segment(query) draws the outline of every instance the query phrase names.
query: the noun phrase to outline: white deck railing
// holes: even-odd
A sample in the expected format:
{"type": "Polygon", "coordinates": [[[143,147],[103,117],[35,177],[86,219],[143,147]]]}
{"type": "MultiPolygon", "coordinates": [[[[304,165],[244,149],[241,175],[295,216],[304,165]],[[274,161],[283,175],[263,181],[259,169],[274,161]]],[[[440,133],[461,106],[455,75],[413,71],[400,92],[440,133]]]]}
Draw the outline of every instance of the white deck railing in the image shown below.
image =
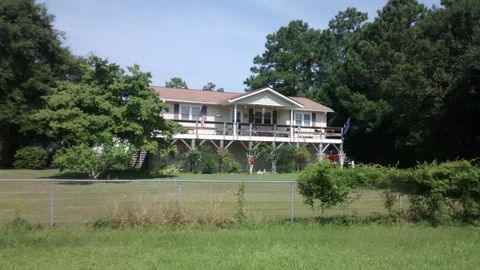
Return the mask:
{"type": "Polygon", "coordinates": [[[186,120],[173,120],[185,127],[185,133],[176,135],[175,137],[182,138],[216,139],[237,140],[284,141],[300,141],[304,140],[310,142],[319,142],[323,141],[337,143],[342,141],[343,137],[343,129],[339,127],[320,127],[289,125],[267,124],[243,123],[224,122],[214,121],[205,121],[205,122],[186,120]]]}

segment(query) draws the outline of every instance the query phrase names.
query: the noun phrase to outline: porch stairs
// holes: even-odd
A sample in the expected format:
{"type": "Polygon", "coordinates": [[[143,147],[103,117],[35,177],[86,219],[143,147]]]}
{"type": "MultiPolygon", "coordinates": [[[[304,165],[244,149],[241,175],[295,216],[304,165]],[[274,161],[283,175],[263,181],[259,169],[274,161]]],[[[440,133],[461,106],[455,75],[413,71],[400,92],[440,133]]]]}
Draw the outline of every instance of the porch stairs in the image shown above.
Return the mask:
{"type": "Polygon", "coordinates": [[[132,167],[136,169],[138,169],[142,168],[143,164],[144,161],[147,154],[147,151],[143,150],[139,151],[137,151],[132,155],[131,166],[132,167]]]}

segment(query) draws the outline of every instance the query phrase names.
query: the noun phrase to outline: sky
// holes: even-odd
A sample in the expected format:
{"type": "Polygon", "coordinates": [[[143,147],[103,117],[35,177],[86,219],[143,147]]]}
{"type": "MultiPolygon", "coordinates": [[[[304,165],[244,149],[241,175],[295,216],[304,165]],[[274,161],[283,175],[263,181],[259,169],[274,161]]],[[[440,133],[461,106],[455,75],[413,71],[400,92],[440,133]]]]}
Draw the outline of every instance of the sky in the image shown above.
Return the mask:
{"type": "MultiPolygon", "coordinates": [[[[264,45],[268,34],[273,33],[292,20],[301,19],[316,29],[326,29],[330,20],[340,11],[352,6],[368,14],[371,21],[376,15],[378,10],[385,6],[386,0],[248,0],[226,1],[207,0],[203,1],[187,0],[176,1],[140,0],[86,0],[76,1],[54,0],[40,0],[55,17],[54,28],[65,33],[64,45],[70,48],[74,54],[84,56],[92,53],[116,63],[123,67],[139,64],[142,71],[152,72],[152,85],[162,86],[172,77],[182,77],[191,89],[200,89],[208,82],[212,82],[228,91],[241,92],[245,89],[244,80],[251,75],[250,68],[256,55],[261,55],[265,50],[264,45]]],[[[440,0],[420,0],[425,6],[438,5],[440,0]]]]}

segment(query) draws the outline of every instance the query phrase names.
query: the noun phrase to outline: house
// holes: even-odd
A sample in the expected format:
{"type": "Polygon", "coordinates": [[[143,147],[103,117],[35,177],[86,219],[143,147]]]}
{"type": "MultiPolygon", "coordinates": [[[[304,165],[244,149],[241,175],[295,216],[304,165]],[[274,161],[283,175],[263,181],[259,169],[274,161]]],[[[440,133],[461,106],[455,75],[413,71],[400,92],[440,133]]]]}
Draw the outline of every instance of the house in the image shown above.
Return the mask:
{"type": "Polygon", "coordinates": [[[327,148],[334,149],[339,155],[343,157],[343,133],[341,128],[327,126],[327,114],[334,112],[330,108],[304,97],[289,97],[281,94],[271,88],[264,88],[252,92],[242,93],[207,91],[158,87],[152,87],[159,95],[160,100],[168,105],[169,111],[164,113],[164,118],[172,120],[185,127],[185,133],[175,135],[173,143],[179,148],[185,150],[194,149],[200,145],[206,143],[212,144],[216,149],[222,148],[230,151],[241,163],[246,164],[248,155],[262,144],[272,144],[277,147],[286,144],[305,144],[310,147],[319,159],[323,159],[327,148]]]}

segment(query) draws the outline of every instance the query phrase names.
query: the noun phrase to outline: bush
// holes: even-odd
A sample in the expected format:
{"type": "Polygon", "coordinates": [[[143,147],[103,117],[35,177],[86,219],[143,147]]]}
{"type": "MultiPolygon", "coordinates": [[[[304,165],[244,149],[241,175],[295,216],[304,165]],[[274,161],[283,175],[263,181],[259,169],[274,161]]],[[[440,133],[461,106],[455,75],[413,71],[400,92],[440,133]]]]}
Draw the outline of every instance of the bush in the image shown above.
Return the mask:
{"type": "Polygon", "coordinates": [[[168,166],[163,169],[159,170],[158,173],[159,174],[163,176],[171,176],[178,175],[180,173],[178,168],[174,166],[168,166]]]}
{"type": "Polygon", "coordinates": [[[233,160],[232,160],[227,163],[226,168],[228,173],[237,173],[241,172],[241,166],[237,161],[233,160]]]}
{"type": "Polygon", "coordinates": [[[478,223],[480,219],[480,167],[473,164],[472,162],[463,160],[441,163],[424,163],[419,165],[413,170],[411,170],[396,181],[392,181],[392,186],[401,191],[410,195],[413,206],[409,209],[411,216],[417,219],[424,219],[429,221],[434,225],[456,220],[469,223],[478,223]]]}
{"type": "Polygon", "coordinates": [[[95,228],[99,229],[103,228],[107,228],[111,226],[111,222],[110,217],[106,216],[107,215],[103,215],[101,216],[93,222],[92,227],[95,228]]]}
{"type": "Polygon", "coordinates": [[[28,146],[18,150],[15,155],[14,168],[38,169],[44,169],[47,165],[47,152],[43,148],[36,146],[28,146]]]}
{"type": "Polygon", "coordinates": [[[292,157],[294,156],[296,145],[292,145],[288,144],[290,145],[285,145],[279,148],[279,157],[277,163],[277,172],[282,173],[287,173],[291,172],[295,170],[295,161],[292,157]]]}
{"type": "Polygon", "coordinates": [[[186,166],[187,166],[190,172],[194,173],[198,173],[199,172],[200,162],[202,157],[202,153],[200,150],[196,149],[192,150],[191,150],[185,153],[185,159],[184,157],[185,165],[186,166]]]}
{"type": "Polygon", "coordinates": [[[297,171],[299,171],[303,170],[308,163],[311,157],[311,154],[307,147],[305,145],[301,145],[295,149],[294,156],[294,158],[296,166],[297,171]]]}
{"type": "Polygon", "coordinates": [[[460,160],[441,163],[434,162],[420,164],[414,168],[408,169],[402,169],[372,165],[364,165],[358,166],[354,169],[344,169],[345,176],[350,180],[352,187],[378,188],[386,190],[384,194],[385,205],[390,214],[395,214],[399,210],[394,207],[393,197],[400,193],[409,195],[410,206],[406,215],[410,221],[427,221],[434,225],[455,222],[480,223],[480,167],[469,161],[460,160]]]}
{"type": "Polygon", "coordinates": [[[204,174],[211,174],[217,172],[218,164],[218,163],[214,155],[208,152],[203,152],[201,162],[200,160],[201,172],[204,174]]]}
{"type": "Polygon", "coordinates": [[[32,224],[25,219],[19,217],[15,217],[14,219],[6,224],[6,228],[7,230],[11,230],[17,232],[24,231],[28,231],[41,228],[41,226],[32,224]]]}
{"type": "Polygon", "coordinates": [[[120,143],[116,143],[112,140],[110,140],[98,147],[91,147],[84,145],[78,145],[62,149],[55,154],[54,159],[54,163],[60,170],[69,169],[76,171],[83,172],[87,174],[89,178],[96,179],[106,172],[107,170],[116,169],[124,169],[129,167],[129,163],[131,160],[132,152],[128,148],[128,147],[120,143]]]}
{"type": "Polygon", "coordinates": [[[341,172],[344,172],[328,162],[318,162],[320,163],[313,164],[307,167],[298,177],[298,184],[300,192],[305,198],[305,202],[313,208],[316,202],[318,203],[321,210],[322,217],[325,210],[347,201],[351,190],[351,185],[348,181],[348,178],[341,172]]]}

